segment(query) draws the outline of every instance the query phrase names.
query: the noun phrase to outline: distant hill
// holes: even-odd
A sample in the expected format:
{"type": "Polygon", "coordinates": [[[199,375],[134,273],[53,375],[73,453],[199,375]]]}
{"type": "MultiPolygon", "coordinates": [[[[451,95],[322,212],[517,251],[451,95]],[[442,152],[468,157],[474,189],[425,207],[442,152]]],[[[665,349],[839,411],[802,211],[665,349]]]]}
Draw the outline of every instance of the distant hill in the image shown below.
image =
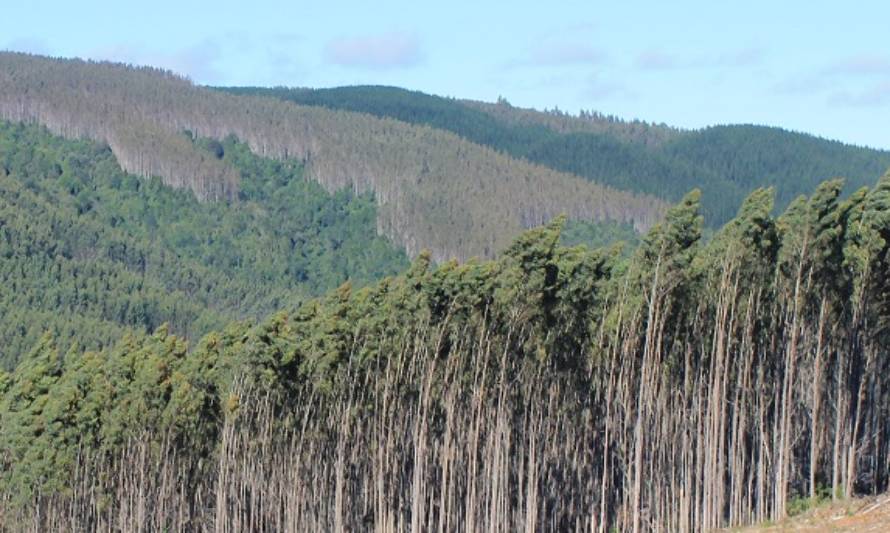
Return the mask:
{"type": "Polygon", "coordinates": [[[835,177],[846,177],[846,192],[872,184],[874,176],[890,168],[890,152],[852,146],[807,135],[769,127],[746,125],[712,127],[700,130],[684,130],[638,121],[626,121],[592,112],[574,116],[557,111],[539,111],[515,107],[505,102],[488,103],[446,98],[391,87],[358,86],[327,89],[245,88],[224,88],[234,94],[270,96],[301,104],[366,113],[446,130],[509,155],[625,190],[654,195],[672,202],[696,186],[703,190],[703,212],[710,227],[717,227],[734,216],[736,207],[749,192],[760,186],[775,186],[778,209],[784,208],[792,199],[813,189],[823,180],[835,177]]]}
{"type": "Polygon", "coordinates": [[[58,59],[4,52],[0,56],[0,118],[12,121],[34,121],[67,138],[87,138],[107,143],[125,171],[142,176],[157,176],[170,186],[191,189],[200,200],[237,201],[241,180],[238,170],[198,149],[181,132],[188,131],[197,137],[221,140],[233,135],[248,145],[255,154],[281,160],[294,160],[305,165],[307,176],[332,192],[347,188],[358,194],[372,192],[379,206],[377,229],[413,256],[426,247],[432,250],[434,259],[492,257],[525,228],[537,226],[564,212],[571,219],[630,223],[639,231],[649,227],[662,216],[666,203],[650,195],[625,191],[517,159],[459,137],[451,132],[369,115],[294,104],[280,99],[234,95],[199,87],[167,71],[114,64],[58,59]]]}

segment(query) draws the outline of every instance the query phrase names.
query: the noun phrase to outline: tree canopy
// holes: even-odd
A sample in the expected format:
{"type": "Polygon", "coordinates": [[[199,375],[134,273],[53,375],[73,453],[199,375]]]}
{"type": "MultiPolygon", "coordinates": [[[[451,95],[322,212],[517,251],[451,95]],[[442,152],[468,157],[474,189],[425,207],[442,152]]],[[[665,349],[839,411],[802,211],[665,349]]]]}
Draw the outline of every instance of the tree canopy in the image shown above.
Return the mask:
{"type": "MultiPolygon", "coordinates": [[[[797,501],[885,490],[890,482],[890,392],[888,258],[890,173],[875,186],[840,200],[841,182],[830,180],[774,217],[772,189],[756,189],[729,223],[703,243],[699,191],[688,193],[628,256],[619,250],[561,246],[564,217],[523,234],[495,261],[432,263],[429,253],[420,254],[402,274],[361,288],[347,283],[288,312],[277,313],[254,325],[239,321],[188,344],[163,325],[150,334],[127,335],[103,350],[59,349],[53,335],[41,337],[12,373],[0,375],[0,511],[7,523],[76,528],[263,530],[412,529],[657,530],[700,531],[786,516],[797,501]]],[[[238,151],[237,144],[222,144],[226,154],[238,151]]]]}
{"type": "Polygon", "coordinates": [[[175,333],[192,340],[235,319],[258,318],[279,309],[292,307],[348,280],[361,285],[398,272],[408,263],[405,254],[377,234],[375,202],[369,194],[356,195],[345,189],[330,195],[317,184],[304,179],[301,164],[258,158],[233,137],[220,142],[193,138],[196,149],[223,154],[222,160],[238,169],[242,184],[238,197],[226,202],[200,203],[193,194],[123,172],[108,148],[92,142],[62,140],[41,128],[0,122],[0,191],[0,316],[0,365],[9,368],[47,330],[53,331],[64,351],[72,340],[89,349],[105,346],[129,329],[152,331],[166,321],[175,333]]]}

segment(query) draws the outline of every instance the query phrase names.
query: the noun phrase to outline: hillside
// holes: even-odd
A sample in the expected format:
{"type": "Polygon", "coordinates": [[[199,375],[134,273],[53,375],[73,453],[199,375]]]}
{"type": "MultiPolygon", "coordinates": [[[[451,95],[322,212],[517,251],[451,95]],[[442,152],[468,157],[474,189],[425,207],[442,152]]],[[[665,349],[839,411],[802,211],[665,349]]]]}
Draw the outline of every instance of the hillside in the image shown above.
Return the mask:
{"type": "MultiPolygon", "coordinates": [[[[131,329],[150,331],[167,322],[174,333],[192,340],[235,319],[256,319],[283,308],[289,308],[349,280],[357,287],[397,273],[409,264],[404,252],[376,233],[376,206],[370,193],[356,196],[347,189],[330,195],[317,184],[304,179],[302,166],[291,162],[281,163],[255,156],[233,137],[220,142],[206,139],[191,139],[195,149],[235,168],[241,178],[237,202],[200,202],[188,191],[177,191],[156,179],[148,180],[123,172],[107,146],[87,141],[68,141],[34,125],[22,126],[0,121],[0,308],[0,367],[10,368],[46,332],[51,330],[64,351],[75,340],[81,348],[101,348],[131,329]]],[[[629,224],[571,221],[564,235],[566,244],[604,245],[619,240],[635,243],[638,236],[629,224]]]]}
{"type": "Polygon", "coordinates": [[[572,116],[556,111],[543,112],[515,107],[505,102],[489,103],[444,98],[391,87],[359,86],[329,89],[243,88],[221,88],[227,92],[271,96],[301,104],[360,112],[443,129],[515,157],[622,189],[653,195],[671,202],[679,200],[688,190],[697,187],[703,191],[703,212],[709,227],[718,227],[734,216],[736,207],[754,188],[768,186],[776,189],[777,208],[782,209],[798,196],[811,190],[823,180],[838,177],[846,178],[846,194],[869,184],[873,178],[890,168],[890,152],[862,148],[775,128],[747,125],[711,127],[700,130],[681,130],[639,121],[625,121],[595,113],[572,116]]]}
{"type": "Polygon", "coordinates": [[[565,212],[571,219],[630,223],[640,231],[649,227],[662,216],[665,203],[649,195],[627,192],[506,156],[445,131],[363,114],[296,105],[272,98],[232,95],[199,87],[171,73],[153,69],[0,52],[0,118],[12,121],[34,121],[67,138],[87,138],[107,143],[125,171],[142,176],[156,176],[172,187],[191,189],[201,201],[231,201],[237,199],[240,190],[238,169],[199,150],[181,133],[186,130],[201,138],[222,140],[232,135],[247,144],[255,155],[304,163],[306,175],[330,192],[349,189],[358,194],[372,192],[378,205],[377,229],[413,256],[428,247],[436,259],[492,257],[522,231],[565,212]]]}
{"type": "Polygon", "coordinates": [[[403,274],[357,290],[347,284],[291,312],[277,313],[256,326],[237,322],[190,345],[162,326],[151,335],[129,335],[102,351],[60,350],[53,336],[44,336],[10,374],[0,372],[0,524],[9,530],[246,531],[702,531],[785,518],[801,498],[884,492],[890,482],[890,358],[890,278],[890,177],[887,173],[875,186],[841,199],[842,182],[830,180],[774,217],[772,190],[758,189],[739,207],[738,216],[703,243],[698,191],[686,195],[625,260],[617,250],[559,246],[562,219],[523,234],[494,261],[434,264],[422,253],[403,274]]]}
{"type": "Polygon", "coordinates": [[[238,203],[200,203],[192,194],[123,172],[108,147],[88,141],[72,141],[53,136],[42,127],[15,125],[0,121],[0,317],[0,367],[10,368],[49,330],[63,351],[74,341],[82,348],[97,349],[119,339],[126,330],[152,331],[165,322],[179,335],[193,340],[236,319],[256,319],[283,308],[289,308],[350,280],[358,286],[399,272],[409,264],[404,253],[376,233],[374,198],[345,191],[330,195],[316,183],[305,180],[300,165],[260,159],[232,138],[221,143],[182,138],[197,150],[238,170],[241,180],[238,203]]]}
{"type": "MultiPolygon", "coordinates": [[[[701,532],[759,524],[823,526],[845,504],[890,491],[890,163],[886,153],[758,126],[725,126],[689,131],[584,112],[581,116],[443,98],[381,86],[315,90],[200,87],[172,73],[148,68],[0,52],[0,531],[338,531],[564,531],[701,532]],[[802,509],[833,498],[837,502],[802,515],[802,509]]],[[[860,519],[836,523],[870,527],[887,508],[883,498],[861,508],[860,519]]]]}

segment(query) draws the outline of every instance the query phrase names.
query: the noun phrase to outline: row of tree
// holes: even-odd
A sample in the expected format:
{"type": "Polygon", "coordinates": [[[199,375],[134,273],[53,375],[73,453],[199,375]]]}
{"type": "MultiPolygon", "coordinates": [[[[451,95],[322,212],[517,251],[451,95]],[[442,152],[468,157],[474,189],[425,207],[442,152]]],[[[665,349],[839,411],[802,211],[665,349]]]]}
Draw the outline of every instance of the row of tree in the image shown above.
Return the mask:
{"type": "Polygon", "coordinates": [[[783,517],[798,498],[838,497],[886,490],[890,475],[890,207],[890,174],[843,200],[840,181],[828,181],[774,218],[772,190],[759,189],[747,198],[735,218],[704,244],[697,191],[686,196],[625,260],[620,251],[559,246],[561,219],[523,235],[495,262],[444,263],[435,268],[425,253],[402,275],[356,291],[347,284],[291,314],[278,314],[257,326],[238,324],[207,336],[192,349],[164,328],[147,337],[128,336],[110,350],[62,353],[45,337],[11,374],[0,376],[0,520],[6,527],[37,530],[394,531],[701,531],[783,517]]]}

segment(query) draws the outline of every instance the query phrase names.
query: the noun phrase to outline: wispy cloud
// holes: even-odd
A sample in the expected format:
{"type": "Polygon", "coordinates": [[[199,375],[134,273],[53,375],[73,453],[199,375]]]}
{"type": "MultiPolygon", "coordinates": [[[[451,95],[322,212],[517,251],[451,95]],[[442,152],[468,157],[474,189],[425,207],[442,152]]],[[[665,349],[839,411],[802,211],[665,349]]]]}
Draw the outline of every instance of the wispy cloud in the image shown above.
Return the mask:
{"type": "Polygon", "coordinates": [[[292,51],[280,48],[269,47],[266,52],[267,59],[268,63],[262,71],[263,81],[268,84],[272,85],[295,86],[300,85],[305,82],[310,70],[304,61],[296,54],[292,51]]]}
{"type": "Polygon", "coordinates": [[[330,63],[341,66],[374,69],[388,69],[413,67],[422,62],[424,54],[419,40],[416,36],[400,33],[388,33],[380,35],[342,38],[329,42],[325,49],[325,59],[330,63]]]}
{"type": "Polygon", "coordinates": [[[289,46],[302,43],[306,40],[301,34],[286,32],[282,33],[273,34],[266,39],[278,46],[289,46]]]}
{"type": "Polygon", "coordinates": [[[780,94],[797,95],[817,93],[823,91],[832,87],[833,85],[828,77],[809,74],[797,75],[790,75],[772,86],[772,91],[780,94]]]}
{"type": "Polygon", "coordinates": [[[823,73],[831,75],[890,75],[890,57],[878,55],[859,55],[847,57],[828,66],[824,69],[823,73]]]}
{"type": "Polygon", "coordinates": [[[595,65],[603,63],[606,59],[606,55],[603,51],[582,43],[572,42],[563,42],[559,43],[549,43],[538,46],[531,50],[525,64],[541,66],[566,66],[595,65]]]}
{"type": "Polygon", "coordinates": [[[713,61],[711,66],[726,67],[743,67],[761,65],[766,58],[767,54],[765,49],[758,47],[750,47],[719,54],[713,61]]]}
{"type": "Polygon", "coordinates": [[[603,100],[617,98],[628,98],[632,99],[637,97],[636,93],[623,83],[603,79],[597,75],[592,75],[585,82],[582,89],[581,96],[586,99],[590,99],[603,100]]]}
{"type": "Polygon", "coordinates": [[[128,44],[119,44],[94,50],[87,56],[93,59],[106,60],[141,65],[148,65],[163,68],[189,77],[197,82],[210,84],[224,81],[224,77],[221,71],[217,68],[216,63],[223,56],[221,46],[214,39],[207,39],[196,44],[173,51],[160,51],[128,44]]]}
{"type": "MultiPolygon", "coordinates": [[[[511,83],[511,87],[527,91],[548,91],[554,89],[568,89],[588,105],[590,100],[634,99],[638,96],[632,89],[623,83],[603,77],[599,72],[586,76],[581,76],[576,72],[562,72],[524,82],[516,83],[511,83]]],[[[498,80],[498,84],[503,84],[504,80],[498,80]]]]}
{"type": "Polygon", "coordinates": [[[579,21],[558,25],[548,28],[539,34],[541,38],[546,40],[557,39],[564,39],[568,36],[579,37],[592,35],[601,30],[601,24],[593,21],[586,21],[579,21]]]}
{"type": "Polygon", "coordinates": [[[839,91],[830,95],[828,99],[829,104],[842,107],[850,107],[873,108],[890,106],[890,80],[886,80],[859,92],[845,91],[839,91]]]}
{"type": "Polygon", "coordinates": [[[685,69],[707,69],[751,67],[761,64],[767,54],[764,49],[756,47],[749,47],[707,55],[684,56],[674,52],[670,52],[660,49],[652,49],[646,50],[637,55],[633,62],[633,66],[639,70],[650,71],[685,69]]]}
{"type": "Polygon", "coordinates": [[[869,54],[861,54],[848,56],[822,66],[791,74],[773,87],[774,92],[796,95],[822,95],[830,105],[848,107],[872,107],[885,105],[890,97],[890,56],[869,54]]]}
{"type": "Polygon", "coordinates": [[[677,68],[683,66],[681,61],[676,57],[670,54],[656,50],[648,50],[638,55],[634,61],[634,66],[639,69],[644,70],[665,70],[677,68]]]}

